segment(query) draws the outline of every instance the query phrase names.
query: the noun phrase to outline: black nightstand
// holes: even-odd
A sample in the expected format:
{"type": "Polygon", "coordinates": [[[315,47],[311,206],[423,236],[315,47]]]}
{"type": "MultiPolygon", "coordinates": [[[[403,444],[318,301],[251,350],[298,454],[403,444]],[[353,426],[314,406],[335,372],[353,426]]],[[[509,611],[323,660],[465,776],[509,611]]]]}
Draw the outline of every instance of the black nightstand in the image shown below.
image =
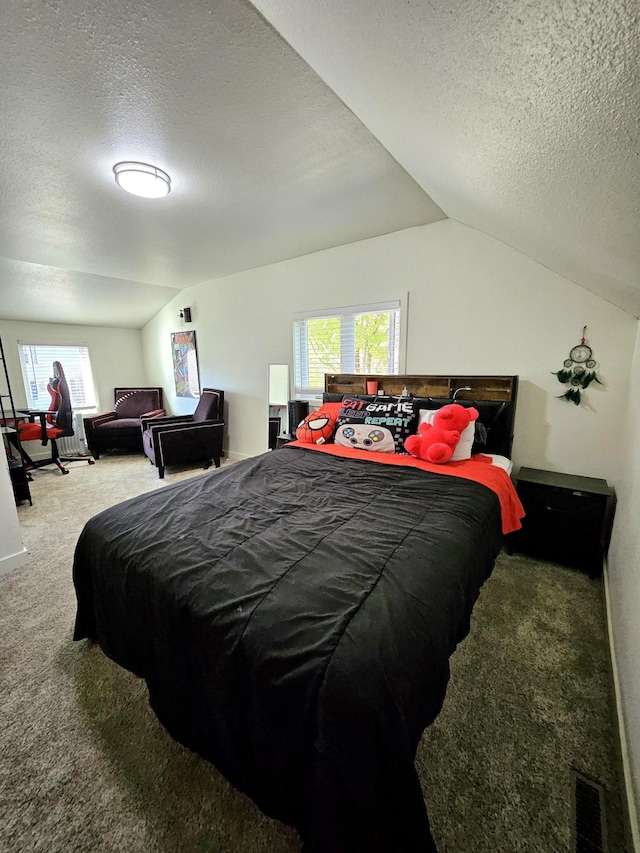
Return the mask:
{"type": "Polygon", "coordinates": [[[602,572],[604,554],[607,548],[613,519],[615,493],[605,480],[521,467],[515,481],[517,491],[526,512],[522,529],[507,536],[506,541],[508,551],[516,551],[579,569],[592,577],[599,577],[602,572]]]}

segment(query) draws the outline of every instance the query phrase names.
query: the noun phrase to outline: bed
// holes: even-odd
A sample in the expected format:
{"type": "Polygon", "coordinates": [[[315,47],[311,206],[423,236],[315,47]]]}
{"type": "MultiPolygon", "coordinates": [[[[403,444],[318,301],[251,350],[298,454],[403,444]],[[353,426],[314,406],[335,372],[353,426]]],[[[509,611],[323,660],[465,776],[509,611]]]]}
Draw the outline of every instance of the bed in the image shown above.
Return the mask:
{"type": "MultiPolygon", "coordinates": [[[[399,454],[368,453],[335,446],[296,443],[133,499],[102,512],[87,523],[77,543],[73,573],[78,603],[74,639],[95,639],[111,660],[145,679],[153,712],[174,738],[209,761],[267,814],[297,828],[306,853],[373,853],[434,851],[424,796],[413,763],[423,730],[437,717],[445,698],[451,654],[469,631],[472,608],[500,550],[503,533],[518,526],[521,509],[507,473],[486,454],[510,457],[518,377],[447,377],[446,389],[438,377],[377,377],[388,395],[408,393],[425,408],[437,408],[452,400],[477,407],[485,423],[484,444],[472,460],[436,466],[399,454]]],[[[363,377],[326,376],[325,400],[339,401],[346,394],[361,395],[363,377]]]]}

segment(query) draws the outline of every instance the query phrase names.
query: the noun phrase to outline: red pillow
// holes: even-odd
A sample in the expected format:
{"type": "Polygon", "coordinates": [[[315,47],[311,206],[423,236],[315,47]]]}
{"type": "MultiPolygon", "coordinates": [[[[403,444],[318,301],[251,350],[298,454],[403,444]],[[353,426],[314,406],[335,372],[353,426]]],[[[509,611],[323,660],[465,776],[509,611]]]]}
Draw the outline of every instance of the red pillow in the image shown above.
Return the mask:
{"type": "Polygon", "coordinates": [[[327,402],[323,403],[317,411],[327,413],[331,417],[337,420],[342,406],[342,402],[340,401],[338,402],[327,402]]]}
{"type": "Polygon", "coordinates": [[[324,406],[318,410],[310,413],[296,429],[296,439],[302,442],[309,443],[322,444],[332,439],[335,430],[336,420],[324,406]]]}

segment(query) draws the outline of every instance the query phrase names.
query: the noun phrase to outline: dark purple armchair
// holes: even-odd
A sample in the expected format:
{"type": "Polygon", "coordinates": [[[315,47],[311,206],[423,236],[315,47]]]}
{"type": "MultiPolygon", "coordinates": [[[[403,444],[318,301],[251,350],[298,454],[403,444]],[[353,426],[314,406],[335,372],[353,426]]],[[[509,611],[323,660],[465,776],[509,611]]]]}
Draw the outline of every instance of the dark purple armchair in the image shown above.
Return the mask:
{"type": "Polygon", "coordinates": [[[156,418],[142,418],[142,436],[144,452],[152,464],[158,468],[159,478],[163,479],[166,466],[203,463],[206,470],[213,461],[218,468],[223,454],[222,446],[224,427],[223,413],[224,401],[224,392],[213,388],[203,388],[199,402],[193,415],[156,418]]]}
{"type": "Polygon", "coordinates": [[[161,387],[142,387],[138,388],[114,388],[114,409],[110,412],[84,418],[85,437],[90,451],[95,458],[99,460],[100,452],[110,449],[119,449],[142,450],[141,417],[151,418],[165,415],[163,404],[163,391],[161,387]]]}

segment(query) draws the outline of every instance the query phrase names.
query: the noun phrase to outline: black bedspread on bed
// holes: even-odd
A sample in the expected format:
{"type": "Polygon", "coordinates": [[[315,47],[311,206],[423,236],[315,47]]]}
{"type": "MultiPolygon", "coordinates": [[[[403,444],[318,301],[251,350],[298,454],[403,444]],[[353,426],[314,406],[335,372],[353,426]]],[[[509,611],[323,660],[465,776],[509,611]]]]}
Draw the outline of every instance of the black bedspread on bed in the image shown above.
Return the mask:
{"type": "Polygon", "coordinates": [[[454,477],[335,457],[294,447],[284,448],[122,503],[90,519],[78,541],[73,569],[78,601],[75,639],[94,638],[115,662],[145,678],[153,710],[173,737],[212,762],[238,788],[249,795],[265,813],[297,827],[310,853],[405,853],[435,850],[414,759],[419,737],[441,708],[449,675],[448,658],[468,631],[471,609],[502,545],[499,503],[494,493],[484,486],[454,477]]]}

